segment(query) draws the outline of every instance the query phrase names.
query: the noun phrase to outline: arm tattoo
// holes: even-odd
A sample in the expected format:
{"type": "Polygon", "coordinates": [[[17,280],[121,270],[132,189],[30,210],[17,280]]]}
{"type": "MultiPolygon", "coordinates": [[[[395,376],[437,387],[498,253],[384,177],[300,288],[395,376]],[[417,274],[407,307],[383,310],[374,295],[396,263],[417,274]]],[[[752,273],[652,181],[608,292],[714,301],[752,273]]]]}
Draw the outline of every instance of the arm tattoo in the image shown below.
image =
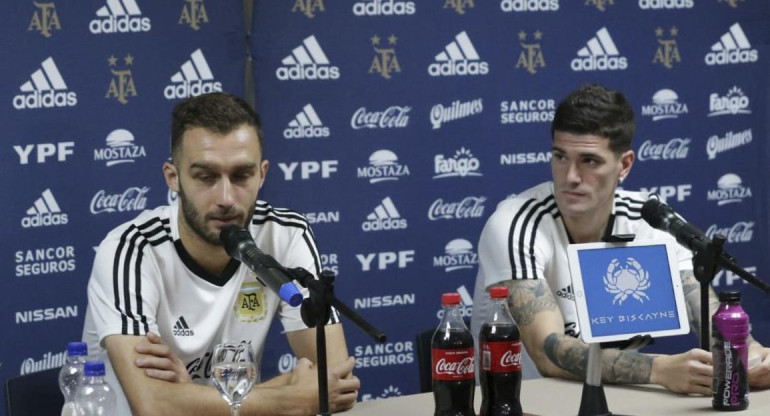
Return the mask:
{"type": "MultiPolygon", "coordinates": [[[[691,270],[685,270],[680,273],[684,295],[685,297],[691,330],[700,337],[701,323],[701,301],[700,284],[691,270]]],[[[719,302],[713,291],[709,284],[709,316],[712,316],[716,311],[719,305],[719,302]]]]}
{"type": "Polygon", "coordinates": [[[511,281],[503,282],[508,287],[510,292],[509,299],[509,307],[515,321],[520,325],[526,326],[532,323],[535,317],[539,312],[546,311],[558,310],[558,306],[551,296],[546,296],[548,290],[547,283],[542,280],[520,281],[511,281]]]}

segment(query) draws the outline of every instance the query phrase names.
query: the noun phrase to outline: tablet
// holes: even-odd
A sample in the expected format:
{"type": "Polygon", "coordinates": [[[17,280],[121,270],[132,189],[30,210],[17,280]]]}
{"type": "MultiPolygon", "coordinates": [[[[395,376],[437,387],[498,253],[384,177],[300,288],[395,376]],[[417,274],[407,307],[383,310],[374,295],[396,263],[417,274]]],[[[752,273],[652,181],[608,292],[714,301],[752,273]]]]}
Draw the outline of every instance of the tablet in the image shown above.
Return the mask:
{"type": "Polygon", "coordinates": [[[663,240],[638,240],[633,242],[572,244],[568,246],[568,258],[582,340],[588,343],[620,341],[627,340],[637,335],[647,335],[658,337],[684,334],[690,331],[675,249],[676,242],[663,240]]]}

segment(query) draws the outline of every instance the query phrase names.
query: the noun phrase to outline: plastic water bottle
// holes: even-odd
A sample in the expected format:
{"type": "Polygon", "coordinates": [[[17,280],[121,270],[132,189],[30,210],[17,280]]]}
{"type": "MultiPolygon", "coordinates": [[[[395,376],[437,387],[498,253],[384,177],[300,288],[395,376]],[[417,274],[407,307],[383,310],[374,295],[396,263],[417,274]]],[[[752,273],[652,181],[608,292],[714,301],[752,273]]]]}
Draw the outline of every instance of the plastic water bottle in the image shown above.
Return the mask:
{"type": "Polygon", "coordinates": [[[749,316],[740,306],[741,295],[738,291],[719,292],[720,305],[712,319],[712,351],[714,372],[712,385],[713,393],[713,409],[732,411],[746,409],[749,403],[748,396],[748,347],[747,340],[749,333],[749,316]]]}
{"type": "Polygon", "coordinates": [[[76,396],[77,416],[113,416],[115,409],[116,397],[114,391],[104,379],[105,371],[104,361],[89,361],[85,363],[84,372],[85,378],[76,396]]]}
{"type": "Polygon", "coordinates": [[[74,400],[80,386],[84,377],[84,365],[86,361],[87,353],[87,344],[84,342],[70,342],[67,346],[67,361],[62,367],[59,374],[59,386],[64,398],[64,405],[62,409],[61,416],[75,416],[74,400]]]}

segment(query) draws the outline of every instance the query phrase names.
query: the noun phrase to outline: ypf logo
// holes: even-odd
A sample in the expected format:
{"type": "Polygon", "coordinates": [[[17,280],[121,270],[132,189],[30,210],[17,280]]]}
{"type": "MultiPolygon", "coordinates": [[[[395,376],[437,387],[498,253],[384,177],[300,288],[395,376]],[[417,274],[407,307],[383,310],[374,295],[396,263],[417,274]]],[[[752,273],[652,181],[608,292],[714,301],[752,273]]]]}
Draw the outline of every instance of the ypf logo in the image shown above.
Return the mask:
{"type": "Polygon", "coordinates": [[[401,250],[396,252],[382,252],[362,254],[356,254],[356,258],[360,263],[362,267],[362,271],[381,270],[388,270],[393,266],[399,269],[405,269],[409,263],[414,263],[415,250],[401,250]]]}
{"type": "Polygon", "coordinates": [[[174,74],[170,79],[172,83],[164,88],[164,97],[169,100],[176,99],[182,99],[212,92],[222,92],[222,82],[216,81],[205,57],[199,48],[190,55],[190,59],[182,64],[179,71],[174,74]]]}
{"type": "Polygon", "coordinates": [[[324,12],[325,8],[323,0],[296,0],[291,10],[292,13],[302,13],[307,17],[311,19],[315,17],[315,13],[320,12],[324,12]]]}
{"type": "Polygon", "coordinates": [[[30,79],[20,86],[21,94],[14,96],[12,103],[17,110],[32,109],[64,107],[74,107],[77,103],[77,93],[69,91],[67,86],[52,57],[48,57],[41,64],[41,68],[36,70],[31,74],[30,79]]]}
{"type": "Polygon", "coordinates": [[[276,69],[276,75],[278,79],[282,81],[311,80],[335,80],[340,78],[340,68],[332,65],[314,35],[311,35],[303,40],[302,44],[293,49],[291,54],[285,57],[281,62],[281,66],[276,69]]]}
{"type": "Polygon", "coordinates": [[[21,165],[25,165],[30,163],[30,160],[34,160],[39,164],[45,163],[50,158],[55,157],[58,162],[65,162],[68,156],[73,154],[74,142],[68,141],[69,142],[48,143],[32,144],[23,146],[21,145],[14,145],[13,148],[19,156],[21,165]],[[31,158],[32,157],[34,153],[35,157],[31,158]]]}
{"type": "Polygon", "coordinates": [[[387,38],[388,42],[388,48],[381,44],[381,38],[376,34],[370,38],[375,55],[374,56],[368,72],[371,74],[376,73],[386,79],[390,79],[392,73],[401,73],[401,68],[397,58],[395,48],[398,38],[392,34],[387,38]]]}
{"type": "Polygon", "coordinates": [[[199,30],[201,26],[200,25],[209,22],[207,11],[203,0],[184,0],[186,4],[184,4],[178,23],[187,25],[194,30],[199,30]]]}
{"type": "Polygon", "coordinates": [[[710,66],[719,65],[750,63],[758,61],[758,51],[752,48],[750,43],[739,23],[734,23],[726,33],[721,36],[720,40],[711,46],[711,52],[707,53],[705,57],[705,63],[710,66]]]}
{"type": "Polygon", "coordinates": [[[651,287],[649,274],[635,258],[628,257],[622,266],[618,259],[613,259],[608,266],[607,271],[603,279],[605,290],[609,293],[614,295],[612,303],[620,305],[630,297],[642,303],[646,300],[650,300],[649,296],[644,292],[651,287]]]}
{"type": "Polygon", "coordinates": [[[330,178],[331,174],[337,172],[339,162],[336,160],[324,160],[320,161],[306,161],[285,163],[281,162],[278,164],[284,175],[284,179],[288,181],[296,179],[294,175],[297,171],[299,167],[299,176],[301,180],[308,180],[318,174],[322,179],[326,179],[330,178]]]}
{"type": "Polygon", "coordinates": [[[330,136],[330,129],[324,125],[311,103],[307,103],[303,108],[302,111],[296,114],[294,118],[289,122],[287,127],[283,133],[284,137],[288,139],[299,138],[321,138],[330,136]]]}
{"type": "Polygon", "coordinates": [[[435,56],[435,62],[429,65],[428,72],[430,76],[449,76],[484,75],[489,72],[489,64],[481,59],[466,32],[467,31],[463,31],[456,35],[454,40],[445,46],[444,50],[435,56]]]}
{"type": "Polygon", "coordinates": [[[588,41],[585,47],[581,48],[577,54],[579,56],[571,61],[571,69],[574,71],[596,71],[625,70],[628,66],[627,58],[620,54],[606,26],[597,31],[595,36],[588,41]]]}
{"type": "Polygon", "coordinates": [[[540,41],[542,40],[543,32],[538,30],[533,33],[533,41],[527,41],[528,34],[523,30],[519,32],[518,37],[519,43],[522,48],[515,66],[516,69],[524,69],[531,74],[536,74],[539,68],[544,68],[546,65],[540,41]]]}
{"type": "Polygon", "coordinates": [[[676,92],[670,89],[661,89],[654,94],[652,98],[653,104],[649,105],[643,105],[641,109],[641,115],[651,117],[653,121],[657,121],[665,119],[675,119],[682,115],[687,114],[689,110],[687,104],[679,102],[679,98],[676,92]]]}
{"type": "Polygon", "coordinates": [[[752,192],[749,187],[743,186],[741,178],[737,174],[729,173],[721,176],[717,183],[717,189],[707,190],[707,200],[712,201],[716,201],[718,206],[734,203],[739,203],[748,198],[752,197],[752,192]]]}
{"type": "Polygon", "coordinates": [[[128,67],[133,66],[134,57],[129,54],[123,58],[124,67],[120,69],[117,68],[119,60],[113,55],[107,60],[112,75],[108,89],[105,98],[113,98],[122,104],[127,104],[129,98],[138,96],[134,82],[131,69],[128,67]]]}
{"type": "Polygon", "coordinates": [[[106,5],[96,11],[97,18],[92,20],[89,24],[89,29],[92,34],[100,34],[149,32],[151,29],[151,22],[149,18],[143,17],[140,8],[135,0],[106,0],[106,5]]]}
{"type": "Polygon", "coordinates": [[[357,177],[361,179],[368,179],[371,184],[388,181],[396,181],[403,177],[407,177],[411,174],[408,166],[399,163],[397,155],[393,152],[385,149],[374,151],[369,158],[369,166],[357,168],[357,177]]]}
{"type": "Polygon", "coordinates": [[[714,93],[710,94],[709,99],[709,117],[726,115],[751,114],[749,99],[739,87],[733,86],[724,96],[714,93]]]}
{"type": "Polygon", "coordinates": [[[675,37],[678,36],[678,28],[672,26],[669,31],[670,37],[665,37],[665,30],[659,27],[655,30],[658,46],[652,62],[654,64],[660,64],[669,69],[673,68],[673,64],[681,62],[681,55],[680,55],[675,37]]]}
{"type": "Polygon", "coordinates": [[[33,0],[33,3],[36,9],[34,12],[27,30],[30,31],[36,30],[43,36],[50,39],[53,30],[61,30],[62,28],[55,6],[54,2],[39,3],[33,0]]]}
{"type": "Polygon", "coordinates": [[[453,177],[484,176],[480,171],[480,162],[478,158],[474,157],[469,149],[463,147],[457,150],[453,156],[448,158],[441,154],[435,155],[434,160],[434,179],[453,177]]]}

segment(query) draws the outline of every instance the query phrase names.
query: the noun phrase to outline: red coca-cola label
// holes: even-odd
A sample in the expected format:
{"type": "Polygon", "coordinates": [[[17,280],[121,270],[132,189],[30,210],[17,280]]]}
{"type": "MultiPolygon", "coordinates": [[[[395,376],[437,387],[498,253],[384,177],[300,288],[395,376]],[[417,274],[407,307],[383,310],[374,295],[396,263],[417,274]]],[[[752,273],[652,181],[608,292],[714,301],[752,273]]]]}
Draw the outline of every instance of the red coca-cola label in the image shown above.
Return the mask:
{"type": "Polygon", "coordinates": [[[481,345],[482,370],[488,372],[497,373],[520,372],[522,359],[521,352],[521,345],[520,341],[507,341],[501,342],[482,342],[481,345]]]}
{"type": "Polygon", "coordinates": [[[453,381],[473,379],[475,367],[474,352],[474,347],[469,348],[455,349],[446,349],[432,348],[432,357],[433,379],[441,381],[453,381]]]}

